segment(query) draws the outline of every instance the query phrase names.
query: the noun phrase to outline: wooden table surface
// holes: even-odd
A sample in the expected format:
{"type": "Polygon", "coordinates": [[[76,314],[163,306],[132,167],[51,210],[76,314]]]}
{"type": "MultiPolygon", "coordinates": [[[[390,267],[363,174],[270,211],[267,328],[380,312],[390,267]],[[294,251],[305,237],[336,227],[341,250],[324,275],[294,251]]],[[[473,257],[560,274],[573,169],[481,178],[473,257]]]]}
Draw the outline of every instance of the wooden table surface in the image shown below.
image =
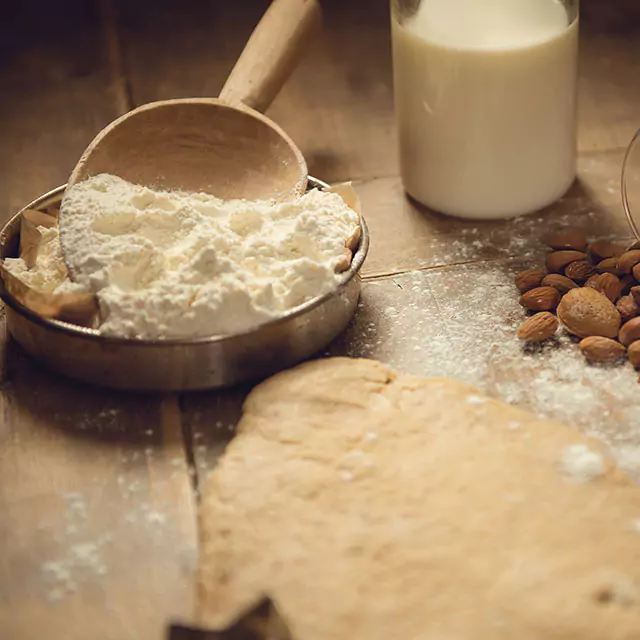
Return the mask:
{"type": "MultiPolygon", "coordinates": [[[[640,452],[640,390],[630,366],[604,369],[585,367],[575,345],[566,339],[543,350],[524,350],[512,335],[523,316],[511,283],[514,269],[541,261],[540,234],[573,221],[597,236],[630,238],[619,201],[618,185],[622,152],[640,122],[640,9],[635,1],[583,0],[580,85],[580,180],[566,197],[546,211],[516,221],[489,223],[458,222],[424,210],[406,200],[398,176],[386,0],[326,1],[325,28],[269,112],[303,149],[311,174],[330,182],[353,179],[361,195],[373,245],[364,269],[363,297],[353,324],[328,353],[378,358],[412,374],[456,376],[474,382],[487,393],[566,421],[604,438],[631,472],[640,452]]],[[[0,638],[14,640],[48,637],[70,640],[159,639],[168,618],[189,619],[193,605],[193,571],[197,553],[196,513],[198,489],[234,430],[247,389],[174,395],[130,395],[78,385],[42,369],[8,338],[4,338],[0,392],[0,638]]],[[[143,102],[174,97],[216,95],[249,33],[266,7],[267,1],[159,0],[153,3],[118,0],[13,3],[0,28],[0,143],[0,210],[5,219],[31,199],[64,182],[79,155],[96,132],[116,116],[143,102]]]]}

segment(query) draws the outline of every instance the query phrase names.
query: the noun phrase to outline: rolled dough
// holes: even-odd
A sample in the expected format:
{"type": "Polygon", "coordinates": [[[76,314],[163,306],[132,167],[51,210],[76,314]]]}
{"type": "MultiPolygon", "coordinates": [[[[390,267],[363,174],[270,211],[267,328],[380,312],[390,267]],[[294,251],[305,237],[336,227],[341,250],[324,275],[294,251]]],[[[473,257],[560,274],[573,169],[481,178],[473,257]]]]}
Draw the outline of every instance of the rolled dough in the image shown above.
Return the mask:
{"type": "Polygon", "coordinates": [[[640,489],[630,483],[595,443],[572,428],[541,420],[517,408],[481,396],[471,387],[453,380],[404,377],[378,362],[337,358],[308,363],[267,380],[247,397],[239,430],[206,485],[201,508],[201,560],[199,570],[199,617],[202,624],[221,628],[266,593],[272,597],[297,640],[638,640],[640,636],[640,489]],[[583,477],[572,468],[586,452],[590,475],[583,477]]]}

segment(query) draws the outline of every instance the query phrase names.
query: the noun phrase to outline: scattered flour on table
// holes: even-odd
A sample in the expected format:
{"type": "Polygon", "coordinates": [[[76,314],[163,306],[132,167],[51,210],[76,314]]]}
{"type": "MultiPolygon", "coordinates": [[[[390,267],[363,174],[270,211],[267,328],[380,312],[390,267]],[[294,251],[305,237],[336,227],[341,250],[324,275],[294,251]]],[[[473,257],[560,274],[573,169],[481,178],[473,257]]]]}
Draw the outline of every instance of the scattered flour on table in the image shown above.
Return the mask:
{"type": "Polygon", "coordinates": [[[66,259],[82,288],[97,294],[103,320],[100,330],[106,334],[145,338],[182,337],[240,332],[276,317],[307,300],[332,290],[339,281],[335,265],[345,251],[345,242],[356,231],[360,217],[337,194],[313,190],[293,202],[278,204],[265,201],[223,201],[207,194],[155,190],[127,182],[115,176],[103,174],[74,185],[66,193],[61,206],[66,259]]]}
{"type": "Polygon", "coordinates": [[[622,469],[632,476],[640,478],[640,445],[622,445],[616,449],[615,454],[616,460],[621,469],[622,469]]]}
{"type": "Polygon", "coordinates": [[[527,315],[519,304],[513,280],[515,273],[532,263],[513,260],[405,273],[397,276],[365,281],[360,305],[355,319],[347,334],[333,345],[329,353],[378,359],[406,373],[428,377],[451,377],[474,384],[484,393],[530,410],[542,417],[578,426],[584,433],[605,442],[628,473],[640,483],[640,463],[633,463],[640,448],[640,386],[632,365],[596,366],[586,363],[575,340],[560,330],[554,339],[542,345],[527,348],[516,336],[517,328],[527,315]]]}
{"type": "Polygon", "coordinates": [[[600,476],[604,473],[604,460],[601,454],[593,451],[587,446],[583,444],[577,444],[566,448],[562,455],[561,464],[561,468],[564,474],[573,481],[580,482],[585,482],[600,476]]]}
{"type": "Polygon", "coordinates": [[[110,539],[108,535],[104,535],[93,542],[86,542],[76,543],[69,546],[66,553],[56,560],[44,562],[40,567],[45,581],[49,584],[50,588],[47,594],[47,599],[53,602],[61,599],[77,590],[79,582],[86,580],[89,576],[93,577],[105,575],[108,571],[102,557],[101,550],[105,543],[110,539]]]}
{"type": "Polygon", "coordinates": [[[101,509],[99,500],[93,500],[88,496],[102,495],[102,480],[94,479],[94,487],[85,494],[78,492],[65,492],[58,495],[62,499],[61,519],[56,518],[56,524],[44,521],[39,522],[38,530],[46,535],[52,547],[46,559],[40,563],[39,568],[45,590],[44,596],[47,601],[56,602],[80,590],[88,583],[98,581],[110,574],[109,559],[111,548],[118,541],[130,540],[132,526],[139,532],[143,526],[150,543],[156,539],[161,540],[168,532],[166,526],[169,521],[169,514],[162,510],[162,505],[151,504],[144,499],[148,490],[138,481],[130,482],[121,474],[115,479],[125,506],[120,516],[109,522],[109,529],[98,533],[92,519],[101,509]]]}

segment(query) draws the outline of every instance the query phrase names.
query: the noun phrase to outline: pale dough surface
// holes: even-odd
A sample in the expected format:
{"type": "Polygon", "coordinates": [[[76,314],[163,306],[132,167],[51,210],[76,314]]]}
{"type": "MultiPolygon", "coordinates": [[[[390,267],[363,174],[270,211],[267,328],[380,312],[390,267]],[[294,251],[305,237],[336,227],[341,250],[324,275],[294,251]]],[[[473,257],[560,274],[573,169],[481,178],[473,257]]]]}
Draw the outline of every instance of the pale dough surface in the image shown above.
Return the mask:
{"type": "Polygon", "coordinates": [[[604,474],[581,484],[563,474],[561,460],[566,448],[581,443],[598,453],[598,445],[570,427],[539,420],[522,410],[479,396],[473,388],[451,380],[408,378],[375,361],[336,358],[311,362],[276,376],[257,387],[247,399],[238,432],[205,487],[201,513],[201,561],[199,573],[199,621],[214,627],[223,626],[265,592],[273,597],[297,640],[638,640],[640,636],[640,491],[606,458],[604,474]]]}

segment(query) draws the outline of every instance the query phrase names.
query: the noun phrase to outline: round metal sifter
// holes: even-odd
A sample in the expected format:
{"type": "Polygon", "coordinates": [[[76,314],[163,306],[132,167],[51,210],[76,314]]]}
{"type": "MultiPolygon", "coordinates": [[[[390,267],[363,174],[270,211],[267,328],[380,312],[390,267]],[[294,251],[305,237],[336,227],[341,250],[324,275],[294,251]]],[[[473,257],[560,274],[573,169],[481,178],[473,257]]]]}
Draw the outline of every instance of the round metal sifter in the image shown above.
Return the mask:
{"type": "MultiPolygon", "coordinates": [[[[238,334],[191,339],[139,340],[103,336],[96,330],[41,316],[25,306],[2,285],[0,296],[5,304],[8,328],[12,336],[30,354],[58,372],[75,379],[102,386],[139,391],[192,390],[223,387],[263,378],[312,356],[320,351],[345,329],[355,311],[360,291],[359,273],[368,251],[369,237],[365,221],[361,219],[361,237],[349,268],[341,274],[335,291],[317,297],[250,331],[238,334]]],[[[43,210],[60,203],[65,186],[61,186],[35,200],[9,220],[0,234],[0,258],[19,256],[21,212],[27,209],[43,210]]],[[[325,183],[310,177],[309,188],[329,188],[325,183]]]]}

